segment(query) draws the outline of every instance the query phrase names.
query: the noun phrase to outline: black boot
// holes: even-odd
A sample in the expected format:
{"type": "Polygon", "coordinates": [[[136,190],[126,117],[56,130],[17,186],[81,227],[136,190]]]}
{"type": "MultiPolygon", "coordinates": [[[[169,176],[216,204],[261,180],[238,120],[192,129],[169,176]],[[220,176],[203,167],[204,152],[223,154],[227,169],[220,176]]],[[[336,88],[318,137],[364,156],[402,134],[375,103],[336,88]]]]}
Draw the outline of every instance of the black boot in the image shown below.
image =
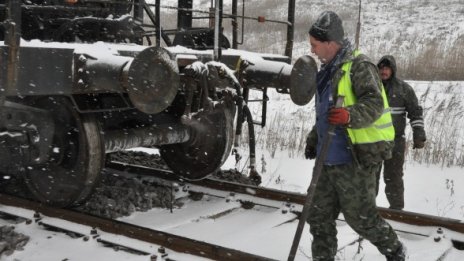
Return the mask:
{"type": "Polygon", "coordinates": [[[386,255],[386,260],[389,261],[404,261],[406,257],[406,252],[405,248],[401,242],[400,245],[397,249],[396,251],[386,255]]]}

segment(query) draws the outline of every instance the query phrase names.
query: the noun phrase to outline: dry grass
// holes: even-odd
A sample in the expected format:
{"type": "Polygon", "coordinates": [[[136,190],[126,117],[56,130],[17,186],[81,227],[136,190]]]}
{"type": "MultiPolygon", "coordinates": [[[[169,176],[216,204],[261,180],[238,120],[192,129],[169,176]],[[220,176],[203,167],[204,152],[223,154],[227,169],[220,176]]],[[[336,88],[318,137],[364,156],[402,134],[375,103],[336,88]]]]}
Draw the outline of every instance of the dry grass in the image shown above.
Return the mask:
{"type": "MultiPolygon", "coordinates": [[[[410,80],[464,80],[464,35],[455,36],[462,26],[464,9],[459,1],[447,0],[445,5],[441,0],[410,0],[406,1],[394,0],[386,1],[363,1],[364,10],[362,15],[361,50],[376,62],[382,55],[391,54],[395,56],[398,62],[400,77],[410,80]]],[[[348,38],[353,40],[355,34],[357,21],[358,1],[335,0],[330,2],[324,1],[300,1],[296,1],[295,30],[295,43],[294,58],[309,53],[309,45],[307,41],[309,27],[321,12],[327,10],[332,10],[338,13],[344,22],[345,31],[348,38]]],[[[281,24],[259,23],[253,20],[245,20],[245,35],[244,44],[239,48],[251,51],[283,54],[286,42],[286,26],[281,24]]],[[[268,19],[283,20],[287,19],[285,11],[288,1],[272,0],[253,0],[245,1],[246,15],[253,17],[264,16],[268,19]]],[[[177,15],[171,10],[163,9],[162,21],[165,28],[175,28],[177,15]]],[[[223,23],[226,34],[230,38],[231,21],[226,19],[223,23]]],[[[226,1],[225,13],[231,13],[231,8],[226,1]]],[[[198,26],[205,26],[205,24],[195,19],[194,24],[198,26]]],[[[239,0],[239,13],[241,10],[241,4],[239,0]]],[[[209,1],[202,1],[204,5],[209,1]]]]}
{"type": "Polygon", "coordinates": [[[462,84],[457,82],[448,84],[442,92],[433,89],[434,85],[432,81],[420,97],[420,102],[429,106],[424,106],[424,116],[428,140],[424,149],[420,150],[411,150],[412,146],[412,135],[408,131],[407,141],[408,153],[408,159],[416,161],[420,163],[440,165],[444,167],[448,167],[455,166],[464,167],[464,130],[463,132],[464,106],[462,84]]]}

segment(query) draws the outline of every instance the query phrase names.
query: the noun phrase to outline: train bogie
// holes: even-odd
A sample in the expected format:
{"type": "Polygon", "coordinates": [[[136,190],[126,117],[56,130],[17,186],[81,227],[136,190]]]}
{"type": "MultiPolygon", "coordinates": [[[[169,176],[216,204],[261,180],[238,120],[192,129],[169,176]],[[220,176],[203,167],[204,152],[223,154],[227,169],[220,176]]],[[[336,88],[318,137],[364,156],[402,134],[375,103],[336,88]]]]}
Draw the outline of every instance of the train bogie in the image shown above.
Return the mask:
{"type": "MultiPolygon", "coordinates": [[[[235,136],[240,134],[242,122],[253,123],[246,105],[248,89],[252,88],[264,90],[270,87],[289,94],[298,105],[308,103],[314,93],[315,62],[308,57],[300,58],[294,66],[288,65],[289,56],[251,54],[247,52],[220,48],[223,35],[210,28],[204,42],[212,40],[213,46],[199,45],[197,50],[173,45],[166,31],[161,30],[158,11],[161,5],[150,6],[144,1],[31,1],[21,6],[18,1],[4,1],[2,17],[5,25],[0,35],[4,41],[0,45],[0,129],[0,174],[13,175],[23,179],[34,198],[52,205],[67,206],[84,202],[98,183],[101,171],[105,164],[105,154],[140,146],[157,147],[166,163],[178,176],[189,179],[200,179],[218,170],[231,152],[235,136]],[[143,10],[155,24],[150,27],[144,24],[143,10]],[[156,28],[156,46],[150,45],[154,37],[149,28],[156,28]],[[164,39],[167,46],[160,46],[159,39],[164,39]],[[63,11],[51,15],[51,10],[63,11]]],[[[178,32],[173,36],[179,44],[186,34],[193,35],[196,31],[191,28],[189,12],[179,16],[178,32]]],[[[189,1],[179,0],[180,10],[192,10],[189,1]]]]}

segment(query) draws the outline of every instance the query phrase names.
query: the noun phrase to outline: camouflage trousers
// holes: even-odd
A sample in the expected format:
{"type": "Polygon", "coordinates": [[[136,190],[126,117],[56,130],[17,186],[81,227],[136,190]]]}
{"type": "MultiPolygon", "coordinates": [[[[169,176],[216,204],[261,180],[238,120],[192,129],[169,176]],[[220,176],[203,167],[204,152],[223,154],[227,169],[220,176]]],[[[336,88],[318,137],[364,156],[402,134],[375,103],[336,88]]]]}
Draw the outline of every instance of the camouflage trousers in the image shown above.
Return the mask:
{"type": "MultiPolygon", "coordinates": [[[[395,139],[395,143],[392,154],[392,158],[383,162],[384,169],[383,176],[385,184],[385,192],[391,208],[400,210],[404,208],[404,190],[403,173],[403,169],[405,153],[405,137],[399,137],[395,139]]],[[[377,180],[376,190],[378,195],[381,172],[382,165],[380,166],[376,174],[377,180]]]]}
{"type": "Polygon", "coordinates": [[[341,211],[346,221],[359,235],[368,240],[377,247],[380,252],[385,255],[395,251],[400,245],[397,235],[392,228],[379,214],[376,208],[375,196],[376,180],[375,171],[378,170],[380,164],[376,164],[368,167],[361,167],[353,163],[349,164],[332,166],[324,166],[316,188],[312,205],[309,212],[308,222],[310,226],[310,232],[313,236],[312,247],[312,260],[322,261],[333,260],[337,252],[337,238],[336,221],[341,211]]]}

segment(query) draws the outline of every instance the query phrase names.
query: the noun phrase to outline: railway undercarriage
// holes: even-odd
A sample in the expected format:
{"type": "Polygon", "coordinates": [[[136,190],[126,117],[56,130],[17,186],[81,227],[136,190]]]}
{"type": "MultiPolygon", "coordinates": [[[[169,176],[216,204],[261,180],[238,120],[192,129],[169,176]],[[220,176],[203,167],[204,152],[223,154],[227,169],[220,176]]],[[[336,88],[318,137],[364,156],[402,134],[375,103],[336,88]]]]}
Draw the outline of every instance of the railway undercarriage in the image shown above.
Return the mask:
{"type": "MultiPolygon", "coordinates": [[[[247,52],[220,48],[222,35],[214,30],[214,50],[196,50],[172,45],[159,23],[159,4],[150,6],[144,1],[75,1],[30,1],[22,4],[17,1],[3,1],[3,25],[0,60],[1,65],[0,78],[0,172],[5,177],[15,176],[23,180],[33,197],[48,204],[63,207],[83,203],[98,184],[106,153],[142,146],[158,147],[163,158],[176,175],[189,179],[200,179],[218,170],[230,153],[244,122],[248,123],[252,131],[253,120],[247,106],[248,90],[274,88],[289,94],[294,102],[300,105],[308,103],[314,94],[316,63],[308,56],[301,57],[293,66],[288,64],[289,56],[251,54],[247,52]],[[148,14],[157,33],[156,46],[151,45],[152,33],[148,31],[141,13],[148,14]],[[52,18],[52,10],[63,11],[63,17],[52,18]],[[164,47],[159,43],[162,38],[166,43],[164,47]]],[[[178,18],[177,42],[182,43],[186,33],[185,27],[191,26],[192,2],[180,0],[178,10],[183,11],[178,18]]],[[[250,153],[254,156],[254,136],[250,132],[250,153]]],[[[254,172],[254,158],[251,158],[250,172],[254,172]]],[[[222,1],[215,7],[218,12],[222,10],[222,1]]],[[[218,24],[223,17],[215,16],[215,20],[218,24]]]]}

